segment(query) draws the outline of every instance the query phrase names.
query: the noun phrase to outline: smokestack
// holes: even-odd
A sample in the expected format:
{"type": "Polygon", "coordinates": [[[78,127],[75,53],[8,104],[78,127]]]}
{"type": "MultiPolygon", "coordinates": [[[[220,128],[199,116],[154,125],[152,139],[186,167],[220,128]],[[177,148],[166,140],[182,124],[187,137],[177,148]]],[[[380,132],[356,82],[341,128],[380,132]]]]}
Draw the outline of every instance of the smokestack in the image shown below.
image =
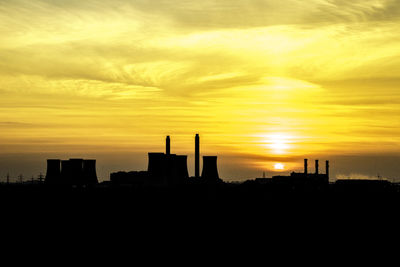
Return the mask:
{"type": "Polygon", "coordinates": [[[61,167],[61,160],[59,159],[48,159],[47,162],[47,168],[45,180],[46,183],[60,183],[61,167]]]}
{"type": "Polygon", "coordinates": [[[304,159],[304,173],[306,177],[308,174],[308,159],[304,159]]]}
{"type": "Polygon", "coordinates": [[[167,136],[166,139],[166,154],[169,155],[170,155],[170,136],[167,136]]]}
{"type": "Polygon", "coordinates": [[[96,171],[96,160],[83,160],[83,176],[86,184],[97,184],[98,182],[96,171]]]}
{"type": "Polygon", "coordinates": [[[203,156],[203,163],[202,178],[204,179],[211,180],[216,181],[214,180],[219,180],[219,178],[217,166],[217,156],[203,156]]]}
{"type": "Polygon", "coordinates": [[[326,164],[326,175],[329,180],[329,162],[327,159],[326,164]]]}
{"type": "Polygon", "coordinates": [[[195,139],[195,177],[197,178],[201,177],[199,175],[199,169],[200,163],[199,165],[200,157],[200,151],[199,147],[200,141],[199,134],[196,134],[195,139]]]}
{"type": "Polygon", "coordinates": [[[315,160],[315,174],[317,174],[318,176],[319,172],[319,160],[315,160]]]}

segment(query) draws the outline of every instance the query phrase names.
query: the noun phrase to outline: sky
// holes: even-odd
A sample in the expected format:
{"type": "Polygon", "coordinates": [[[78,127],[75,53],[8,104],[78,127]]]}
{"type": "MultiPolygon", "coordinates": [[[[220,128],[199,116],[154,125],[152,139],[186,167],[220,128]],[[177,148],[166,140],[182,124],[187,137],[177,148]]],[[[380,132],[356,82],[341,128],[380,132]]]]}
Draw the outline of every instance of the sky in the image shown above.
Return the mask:
{"type": "Polygon", "coordinates": [[[46,171],[46,158],[97,158],[97,169],[100,180],[108,180],[110,171],[147,170],[147,152],[164,151],[164,136],[171,135],[171,152],[188,155],[189,174],[193,175],[194,134],[201,134],[201,155],[218,155],[219,175],[227,181],[261,177],[263,172],[268,176],[302,170],[303,158],[331,161],[331,178],[374,178],[378,175],[391,180],[399,177],[400,163],[400,1],[394,0],[201,0],[84,0],[0,0],[0,182],[9,172],[12,177],[22,174],[27,178],[46,171]]]}

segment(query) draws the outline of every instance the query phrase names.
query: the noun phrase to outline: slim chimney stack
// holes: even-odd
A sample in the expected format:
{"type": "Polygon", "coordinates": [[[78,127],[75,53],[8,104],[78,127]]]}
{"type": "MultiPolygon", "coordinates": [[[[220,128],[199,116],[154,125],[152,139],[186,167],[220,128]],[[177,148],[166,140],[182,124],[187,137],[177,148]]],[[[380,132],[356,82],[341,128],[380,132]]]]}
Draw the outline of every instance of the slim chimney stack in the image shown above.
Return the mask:
{"type": "Polygon", "coordinates": [[[319,160],[315,160],[315,174],[317,174],[318,176],[319,172],[319,160]]]}
{"type": "Polygon", "coordinates": [[[169,155],[170,155],[170,136],[167,136],[166,139],[166,154],[169,155]]]}
{"type": "Polygon", "coordinates": [[[308,174],[308,159],[304,159],[304,173],[306,177],[308,174]]]}
{"type": "Polygon", "coordinates": [[[326,164],[326,175],[329,180],[329,162],[327,159],[326,164]]]}
{"type": "Polygon", "coordinates": [[[195,139],[195,177],[198,178],[200,177],[199,173],[199,169],[200,163],[199,165],[200,157],[199,145],[200,141],[199,134],[196,134],[195,139]]]}

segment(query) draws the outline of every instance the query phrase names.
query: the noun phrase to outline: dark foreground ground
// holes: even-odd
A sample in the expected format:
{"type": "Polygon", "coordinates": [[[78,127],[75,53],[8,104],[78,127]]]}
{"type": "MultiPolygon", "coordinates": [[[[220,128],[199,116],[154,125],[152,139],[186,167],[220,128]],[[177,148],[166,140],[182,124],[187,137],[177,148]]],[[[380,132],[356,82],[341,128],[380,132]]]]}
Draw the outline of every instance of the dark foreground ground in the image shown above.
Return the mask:
{"type": "Polygon", "coordinates": [[[101,261],[112,254],[112,264],[122,258],[134,262],[140,257],[145,255],[146,261],[160,260],[165,263],[167,258],[184,260],[184,255],[192,255],[189,263],[205,261],[208,266],[217,257],[235,261],[244,255],[246,267],[254,258],[266,263],[276,256],[282,262],[289,260],[299,263],[314,261],[324,264],[344,255],[356,255],[365,259],[376,254],[377,249],[384,252],[385,258],[398,252],[400,194],[397,186],[381,187],[327,186],[323,188],[261,185],[253,183],[241,184],[201,184],[172,187],[150,187],[116,186],[105,184],[89,187],[70,187],[48,186],[42,184],[30,185],[0,185],[1,221],[1,241],[13,250],[24,248],[36,248],[38,258],[46,258],[54,251],[61,255],[61,260],[70,259],[77,255],[83,255],[101,261]],[[355,249],[361,249],[363,254],[354,254],[355,249]],[[326,256],[321,262],[316,256],[326,256]],[[88,252],[95,247],[95,252],[88,252]]]}
{"type": "Polygon", "coordinates": [[[120,209],[124,210],[169,209],[184,209],[189,212],[194,209],[203,208],[212,211],[236,210],[244,207],[249,210],[256,209],[263,213],[284,208],[290,210],[315,209],[320,212],[324,212],[334,208],[347,210],[378,207],[380,209],[398,209],[400,202],[400,186],[396,184],[370,184],[366,185],[352,184],[333,184],[322,186],[281,184],[277,185],[252,183],[234,184],[221,183],[213,184],[189,184],[178,186],[149,186],[145,187],[128,185],[123,186],[106,183],[93,186],[60,186],[41,184],[0,184],[0,197],[3,208],[12,207],[16,205],[20,207],[44,208],[70,207],[79,210],[116,210],[120,209]]]}

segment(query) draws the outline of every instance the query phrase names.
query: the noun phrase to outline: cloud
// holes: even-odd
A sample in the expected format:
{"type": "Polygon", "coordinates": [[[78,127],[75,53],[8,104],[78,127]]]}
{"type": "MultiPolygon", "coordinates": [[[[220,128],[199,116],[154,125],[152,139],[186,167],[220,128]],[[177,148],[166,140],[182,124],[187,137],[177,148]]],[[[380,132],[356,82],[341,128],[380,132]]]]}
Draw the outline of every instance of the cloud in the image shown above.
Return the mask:
{"type": "MultiPolygon", "coordinates": [[[[79,146],[96,150],[143,149],[144,144],[153,144],[153,138],[173,133],[190,137],[195,129],[210,137],[208,151],[226,153],[239,157],[244,154],[248,163],[278,160],[263,144],[262,136],[268,133],[286,133],[295,137],[292,148],[282,161],[292,164],[296,156],[318,152],[337,153],[356,150],[365,153],[377,148],[390,152],[398,150],[400,96],[398,90],[400,67],[399,54],[398,17],[400,4],[393,0],[368,0],[358,1],[312,0],[308,1],[216,0],[144,1],[102,0],[98,1],[24,0],[0,1],[0,100],[2,128],[2,144],[20,151],[27,147],[34,152],[44,148],[36,143],[50,140],[47,144],[61,150],[69,146],[79,150],[79,146]]],[[[189,141],[181,147],[191,148],[189,141]]]]}

